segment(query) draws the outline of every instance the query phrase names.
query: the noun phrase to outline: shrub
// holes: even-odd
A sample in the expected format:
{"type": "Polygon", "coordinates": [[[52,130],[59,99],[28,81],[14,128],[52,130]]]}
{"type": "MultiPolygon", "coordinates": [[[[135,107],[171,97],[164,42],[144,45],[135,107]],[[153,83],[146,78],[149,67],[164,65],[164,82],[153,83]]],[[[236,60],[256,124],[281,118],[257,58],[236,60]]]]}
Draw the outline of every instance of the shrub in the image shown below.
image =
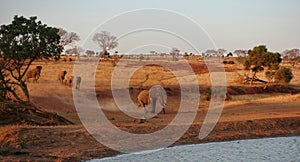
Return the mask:
{"type": "Polygon", "coordinates": [[[228,64],[235,64],[235,62],[233,61],[228,61],[228,64]]]}
{"type": "Polygon", "coordinates": [[[275,81],[281,83],[287,84],[288,83],[292,80],[293,76],[292,72],[290,68],[282,67],[284,68],[280,68],[275,74],[275,81]]]}

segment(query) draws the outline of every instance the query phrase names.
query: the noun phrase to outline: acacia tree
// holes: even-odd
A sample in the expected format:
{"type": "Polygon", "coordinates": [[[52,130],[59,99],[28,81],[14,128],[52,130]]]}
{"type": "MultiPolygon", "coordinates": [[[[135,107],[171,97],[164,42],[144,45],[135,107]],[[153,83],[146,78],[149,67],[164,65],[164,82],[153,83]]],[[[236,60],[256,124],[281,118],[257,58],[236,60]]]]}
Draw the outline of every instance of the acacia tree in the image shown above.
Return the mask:
{"type": "Polygon", "coordinates": [[[98,44],[100,48],[102,48],[101,58],[102,57],[109,55],[107,51],[108,50],[110,50],[118,46],[117,37],[116,37],[112,35],[107,31],[103,31],[100,33],[96,33],[93,37],[93,41],[98,44]]]}
{"type": "Polygon", "coordinates": [[[0,26],[0,67],[1,73],[0,80],[1,78],[0,85],[1,83],[0,89],[5,91],[5,97],[8,93],[13,95],[14,99],[21,101],[29,101],[29,94],[26,83],[23,79],[25,75],[33,61],[37,59],[53,57],[57,56],[61,53],[63,48],[60,44],[60,37],[58,34],[59,29],[50,27],[40,21],[37,21],[37,17],[29,17],[28,19],[22,16],[15,16],[11,24],[5,25],[0,26]],[[23,94],[25,95],[25,99],[19,96],[23,94]],[[20,92],[15,92],[20,89],[20,92]]]}
{"type": "Polygon", "coordinates": [[[266,83],[268,82],[258,79],[256,76],[257,73],[265,70],[266,67],[268,71],[269,70],[277,70],[279,69],[279,65],[281,62],[282,61],[281,56],[279,53],[276,53],[268,52],[266,46],[262,45],[255,47],[253,49],[248,51],[248,56],[244,64],[245,68],[245,69],[250,70],[254,73],[250,79],[250,85],[252,85],[254,80],[266,83]]]}
{"type": "Polygon", "coordinates": [[[92,50],[86,50],[86,52],[85,52],[87,56],[91,56],[95,55],[95,52],[92,50]]]}

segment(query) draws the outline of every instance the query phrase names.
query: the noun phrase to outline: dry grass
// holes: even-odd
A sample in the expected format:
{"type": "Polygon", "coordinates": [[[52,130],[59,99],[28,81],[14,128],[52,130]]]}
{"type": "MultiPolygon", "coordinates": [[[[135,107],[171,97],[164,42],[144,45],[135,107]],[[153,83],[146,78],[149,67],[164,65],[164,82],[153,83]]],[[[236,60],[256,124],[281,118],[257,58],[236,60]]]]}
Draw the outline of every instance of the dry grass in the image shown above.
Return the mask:
{"type": "MultiPolygon", "coordinates": [[[[43,66],[41,77],[38,81],[38,84],[30,83],[28,85],[32,100],[36,104],[48,111],[56,113],[68,119],[76,124],[75,126],[58,126],[54,127],[44,126],[43,127],[22,125],[6,126],[0,128],[0,146],[4,138],[19,132],[18,140],[24,139],[23,146],[17,149],[24,155],[16,155],[14,149],[15,145],[19,147],[19,142],[14,145],[9,145],[10,150],[2,152],[0,150],[0,158],[4,157],[8,160],[15,161],[21,159],[48,161],[60,160],[75,161],[97,157],[111,156],[118,153],[96,142],[85,130],[82,126],[73,102],[72,89],[57,82],[57,75],[60,70],[67,70],[70,75],[73,70],[74,62],[68,62],[61,61],[57,62],[35,62],[33,66],[39,65],[43,66]]],[[[204,141],[198,140],[198,134],[202,123],[206,115],[209,105],[209,101],[200,101],[198,111],[194,124],[191,128],[176,144],[198,143],[202,142],[230,140],[242,138],[255,138],[268,136],[287,135],[299,135],[300,99],[300,94],[292,95],[288,93],[273,93],[269,93],[236,95],[232,95],[232,100],[226,102],[217,127],[204,141]]],[[[166,110],[166,114],[158,114],[155,118],[149,119],[145,124],[139,124],[137,120],[122,113],[116,106],[113,100],[110,88],[111,84],[111,77],[116,66],[112,61],[101,61],[96,68],[95,79],[96,91],[99,102],[106,106],[105,113],[108,119],[119,128],[126,131],[138,133],[153,132],[158,130],[170,123],[175,117],[181,101],[179,79],[183,80],[185,84],[189,84],[192,77],[183,68],[181,62],[165,62],[175,70],[171,72],[169,69],[158,66],[145,66],[137,69],[130,78],[129,84],[126,88],[131,87],[130,94],[133,103],[139,91],[143,88],[148,88],[156,83],[165,86],[168,96],[166,110]],[[175,78],[174,71],[179,73],[178,78],[175,78]]],[[[190,62],[195,71],[197,80],[200,87],[205,89],[211,85],[210,75],[205,68],[202,59],[193,58],[190,62]]],[[[232,65],[225,65],[227,86],[233,86],[248,90],[250,87],[237,82],[237,77],[245,73],[241,64],[236,64],[232,65]]],[[[294,78],[289,85],[296,89],[300,89],[300,70],[299,65],[293,67],[294,78]]],[[[84,62],[80,65],[88,69],[81,69],[84,76],[93,76],[93,70],[87,70],[95,67],[88,63],[90,58],[83,58],[84,62]]],[[[126,64],[121,66],[124,71],[137,68],[136,62],[130,61],[126,64]]],[[[259,73],[258,76],[265,80],[263,73],[259,73]]],[[[123,78],[129,76],[123,75],[117,76],[123,78]]],[[[89,78],[83,76],[83,80],[89,78]]],[[[118,84],[123,84],[120,80],[118,84]]],[[[184,105],[188,109],[188,105],[184,105]]]]}

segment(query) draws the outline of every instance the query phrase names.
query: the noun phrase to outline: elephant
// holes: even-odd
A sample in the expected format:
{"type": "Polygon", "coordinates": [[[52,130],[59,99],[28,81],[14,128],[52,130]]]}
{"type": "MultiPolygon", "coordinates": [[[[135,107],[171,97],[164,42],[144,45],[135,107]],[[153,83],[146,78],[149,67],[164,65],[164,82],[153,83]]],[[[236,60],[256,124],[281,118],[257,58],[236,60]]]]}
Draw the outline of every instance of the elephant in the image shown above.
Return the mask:
{"type": "Polygon", "coordinates": [[[63,82],[67,73],[67,71],[65,70],[61,71],[58,73],[58,80],[62,85],[63,83],[63,82]]]}
{"type": "Polygon", "coordinates": [[[70,87],[72,87],[72,83],[74,79],[74,76],[68,75],[65,77],[64,84],[70,87]]]}
{"type": "Polygon", "coordinates": [[[138,107],[146,108],[145,107],[145,106],[151,104],[151,100],[149,96],[149,90],[142,90],[138,95],[137,99],[138,101],[138,107]]]}
{"type": "MultiPolygon", "coordinates": [[[[138,102],[138,107],[143,107],[141,108],[145,109],[145,113],[147,112],[145,108],[146,105],[150,105],[151,103],[152,108],[151,113],[155,113],[156,106],[157,100],[159,100],[162,108],[163,113],[165,114],[166,96],[166,94],[164,90],[161,86],[155,85],[149,90],[143,90],[139,93],[137,98],[138,102]]],[[[143,123],[145,120],[146,119],[141,119],[141,123],[143,123]]]]}
{"type": "Polygon", "coordinates": [[[38,79],[39,79],[41,73],[42,67],[43,66],[36,66],[36,68],[34,69],[28,70],[25,77],[25,81],[31,82],[28,80],[31,78],[33,78],[33,82],[36,82],[36,84],[38,79]]]}
{"type": "Polygon", "coordinates": [[[81,77],[79,76],[77,76],[76,79],[75,85],[75,89],[79,90],[80,88],[81,81],[81,77]]]}
{"type": "Polygon", "coordinates": [[[165,114],[165,108],[167,96],[165,91],[164,88],[158,85],[154,85],[154,87],[153,85],[149,91],[149,96],[151,100],[152,107],[152,111],[150,112],[155,113],[156,106],[157,100],[159,100],[162,108],[163,113],[165,114]]]}

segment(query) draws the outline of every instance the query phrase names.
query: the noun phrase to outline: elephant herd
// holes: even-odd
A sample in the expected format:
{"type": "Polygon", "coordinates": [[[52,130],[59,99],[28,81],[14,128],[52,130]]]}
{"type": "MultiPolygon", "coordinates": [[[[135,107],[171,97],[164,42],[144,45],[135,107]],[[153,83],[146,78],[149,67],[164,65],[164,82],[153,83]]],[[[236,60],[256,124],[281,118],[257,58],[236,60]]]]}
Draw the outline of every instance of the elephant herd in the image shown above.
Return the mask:
{"type": "MultiPolygon", "coordinates": [[[[145,110],[146,113],[146,107],[147,105],[151,105],[152,111],[151,109],[151,113],[155,113],[156,111],[156,105],[159,100],[159,103],[162,108],[162,111],[165,115],[166,95],[166,94],[163,87],[156,85],[149,90],[143,90],[139,93],[137,99],[138,101],[137,106],[145,110]]],[[[75,89],[79,90],[80,88],[81,78],[82,77],[78,76],[67,75],[67,70],[63,70],[58,73],[58,76],[57,81],[64,85],[71,87],[75,86],[75,89]]],[[[26,73],[25,77],[25,81],[29,81],[30,78],[33,78],[33,82],[37,83],[37,81],[39,78],[41,73],[42,67],[43,66],[36,66],[36,68],[30,70],[26,73]]],[[[141,119],[141,123],[144,123],[146,119],[141,119]]]]}
{"type": "Polygon", "coordinates": [[[66,70],[62,70],[64,71],[61,71],[58,73],[58,77],[57,81],[58,81],[62,84],[70,87],[74,86],[75,88],[75,89],[79,90],[80,88],[81,81],[81,77],[80,76],[76,76],[76,77],[71,75],[67,75],[67,71],[66,70]]]}
{"type": "MultiPolygon", "coordinates": [[[[80,76],[76,76],[76,77],[70,75],[66,75],[67,73],[67,71],[65,70],[58,72],[58,80],[60,83],[70,87],[72,87],[74,83],[74,85],[75,89],[79,90],[80,88],[81,78],[80,76]]],[[[30,82],[29,78],[33,78],[33,83],[37,83],[38,79],[39,79],[41,74],[42,66],[36,66],[36,68],[28,70],[25,76],[25,80],[26,82],[30,82]]]]}

